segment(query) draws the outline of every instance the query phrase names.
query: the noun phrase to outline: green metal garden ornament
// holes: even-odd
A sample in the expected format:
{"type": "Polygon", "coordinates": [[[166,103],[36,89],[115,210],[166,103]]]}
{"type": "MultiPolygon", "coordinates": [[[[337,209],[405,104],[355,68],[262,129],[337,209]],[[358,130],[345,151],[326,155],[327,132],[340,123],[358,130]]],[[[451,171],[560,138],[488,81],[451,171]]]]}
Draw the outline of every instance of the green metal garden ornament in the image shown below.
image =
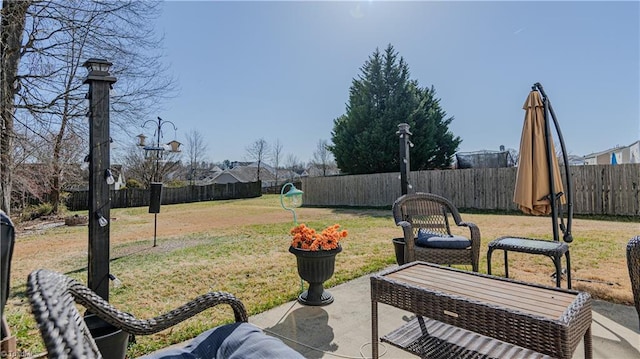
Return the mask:
{"type": "Polygon", "coordinates": [[[298,225],[295,209],[302,205],[302,197],[303,191],[296,188],[294,184],[289,182],[284,185],[281,190],[281,194],[280,199],[282,208],[290,211],[293,213],[294,224],[298,225]],[[285,190],[289,185],[290,189],[285,193],[285,190]]]}

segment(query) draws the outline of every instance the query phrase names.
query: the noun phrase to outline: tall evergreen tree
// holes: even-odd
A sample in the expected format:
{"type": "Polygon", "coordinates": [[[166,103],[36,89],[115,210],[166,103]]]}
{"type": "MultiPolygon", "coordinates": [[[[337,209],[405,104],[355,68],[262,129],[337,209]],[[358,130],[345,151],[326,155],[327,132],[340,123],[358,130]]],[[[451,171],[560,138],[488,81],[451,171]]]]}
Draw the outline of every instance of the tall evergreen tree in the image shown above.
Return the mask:
{"type": "Polygon", "coordinates": [[[412,142],[417,145],[411,152],[411,170],[418,170],[449,167],[451,161],[451,157],[456,151],[461,140],[447,129],[453,118],[446,119],[446,113],[441,109],[434,89],[421,89],[416,81],[410,80],[409,69],[403,58],[398,56],[392,45],[388,45],[383,54],[377,48],[361,68],[361,74],[352,81],[346,113],[334,120],[334,128],[332,132],[333,145],[329,147],[334,155],[337,165],[343,173],[356,174],[391,172],[399,170],[399,158],[398,139],[396,132],[400,123],[407,123],[411,126],[412,142]]]}
{"type": "Polygon", "coordinates": [[[461,140],[458,136],[454,136],[448,127],[453,120],[453,117],[446,118],[446,113],[440,106],[440,100],[435,97],[435,90],[433,86],[430,88],[420,88],[414,81],[415,90],[418,100],[418,106],[414,111],[411,118],[408,122],[411,127],[412,137],[411,139],[415,146],[411,150],[410,160],[411,170],[443,169],[450,167],[453,156],[457,150],[461,140]]]}

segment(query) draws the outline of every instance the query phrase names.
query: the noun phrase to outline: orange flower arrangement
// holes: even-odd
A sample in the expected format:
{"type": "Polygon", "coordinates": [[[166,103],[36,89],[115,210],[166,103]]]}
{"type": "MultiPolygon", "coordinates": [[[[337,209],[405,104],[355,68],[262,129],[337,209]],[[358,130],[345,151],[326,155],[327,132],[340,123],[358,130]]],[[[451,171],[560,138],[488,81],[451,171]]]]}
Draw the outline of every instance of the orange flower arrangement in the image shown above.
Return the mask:
{"type": "Polygon", "coordinates": [[[346,230],[339,230],[339,224],[335,224],[324,229],[321,233],[317,233],[314,229],[308,227],[303,223],[291,229],[290,233],[293,237],[291,244],[292,247],[305,250],[314,251],[338,249],[340,239],[347,237],[348,233],[346,230]]]}

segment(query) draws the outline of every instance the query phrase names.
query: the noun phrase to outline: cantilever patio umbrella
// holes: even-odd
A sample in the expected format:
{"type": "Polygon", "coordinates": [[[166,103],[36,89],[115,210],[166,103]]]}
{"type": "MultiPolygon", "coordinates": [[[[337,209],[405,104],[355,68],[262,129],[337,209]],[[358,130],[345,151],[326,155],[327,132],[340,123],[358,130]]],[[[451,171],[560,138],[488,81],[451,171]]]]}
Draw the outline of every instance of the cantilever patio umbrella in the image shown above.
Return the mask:
{"type": "Polygon", "coordinates": [[[538,215],[552,214],[554,240],[559,241],[558,226],[564,233],[563,239],[567,242],[571,242],[572,199],[569,167],[565,168],[567,187],[566,194],[564,191],[559,166],[554,147],[550,123],[549,111],[553,120],[562,150],[563,158],[566,167],[568,162],[563,138],[553,110],[540,84],[536,82],[524,104],[525,116],[520,146],[520,152],[514,196],[514,201],[524,213],[538,215]],[[568,203],[567,224],[565,228],[563,218],[558,213],[558,201],[562,204],[568,203]]]}

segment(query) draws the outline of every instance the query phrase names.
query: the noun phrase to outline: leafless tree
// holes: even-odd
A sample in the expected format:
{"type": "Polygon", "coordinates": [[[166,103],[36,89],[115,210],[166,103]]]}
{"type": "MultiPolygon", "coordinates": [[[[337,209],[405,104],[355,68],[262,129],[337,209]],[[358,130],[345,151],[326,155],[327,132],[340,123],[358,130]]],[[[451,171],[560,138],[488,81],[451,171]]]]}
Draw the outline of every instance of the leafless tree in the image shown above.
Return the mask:
{"type": "Polygon", "coordinates": [[[512,167],[517,166],[519,158],[519,152],[516,150],[512,148],[508,148],[507,151],[509,155],[508,164],[509,167],[512,167]]]}
{"type": "Polygon", "coordinates": [[[285,167],[289,170],[293,172],[298,173],[304,170],[304,163],[300,161],[296,155],[292,154],[288,154],[286,157],[285,163],[285,167]]]}
{"type": "Polygon", "coordinates": [[[145,188],[149,188],[151,183],[157,177],[159,181],[181,168],[179,152],[174,152],[164,151],[160,152],[152,151],[145,151],[137,146],[131,146],[125,151],[120,160],[127,178],[134,179],[142,183],[145,188]],[[156,155],[161,156],[160,160],[156,161],[156,155]]]}
{"type": "Polygon", "coordinates": [[[319,139],[317,143],[316,150],[313,154],[314,162],[315,165],[320,166],[323,172],[323,176],[326,176],[328,169],[332,162],[332,155],[328,147],[328,141],[323,139],[319,139]]]}
{"type": "Polygon", "coordinates": [[[51,166],[43,158],[50,156],[44,154],[50,143],[49,139],[44,137],[38,138],[29,138],[25,133],[26,131],[18,126],[14,133],[12,155],[14,166],[11,173],[14,180],[12,188],[13,192],[11,208],[16,209],[22,209],[31,204],[34,200],[44,202],[49,199],[46,196],[50,187],[48,181],[50,177],[51,166]]]}
{"type": "Polygon", "coordinates": [[[260,181],[260,174],[263,163],[267,161],[269,157],[270,153],[269,154],[270,149],[269,145],[264,138],[260,138],[255,141],[250,145],[246,147],[246,152],[248,159],[253,161],[257,163],[256,181],[260,181]]]}
{"type": "MultiPolygon", "coordinates": [[[[103,58],[115,63],[109,72],[119,80],[114,86],[117,92],[111,94],[111,114],[112,132],[126,132],[128,127],[157,110],[158,99],[172,95],[173,81],[171,77],[164,75],[167,69],[161,62],[160,46],[162,39],[153,33],[153,19],[161,13],[158,2],[82,0],[52,1],[31,0],[25,11],[25,26],[21,32],[25,37],[16,60],[15,95],[10,99],[3,94],[3,101],[13,101],[14,117],[3,116],[3,121],[14,121],[20,112],[27,114],[34,120],[29,127],[32,136],[39,134],[50,134],[52,138],[51,162],[53,166],[50,192],[55,211],[59,200],[59,195],[63,182],[61,153],[67,145],[66,140],[71,137],[87,138],[88,126],[85,116],[87,110],[85,96],[87,90],[82,81],[87,72],[82,68],[85,60],[92,57],[103,58]]],[[[3,0],[3,7],[8,6],[17,1],[3,0]]],[[[3,37],[10,28],[3,26],[0,30],[3,37]]],[[[5,71],[4,58],[1,68],[5,71]]]]}
{"type": "Polygon", "coordinates": [[[187,135],[187,154],[189,158],[189,172],[192,183],[195,179],[197,175],[199,167],[203,164],[205,159],[206,153],[208,147],[204,140],[202,134],[196,130],[191,130],[187,135]]]}
{"type": "Polygon", "coordinates": [[[279,177],[279,172],[282,160],[283,152],[282,154],[283,149],[283,146],[279,139],[277,139],[271,149],[271,158],[275,171],[275,185],[277,186],[280,184],[278,183],[279,177]]]}
{"type": "Polygon", "coordinates": [[[119,160],[123,167],[123,171],[125,174],[127,179],[134,179],[140,182],[146,189],[153,180],[155,168],[155,163],[148,158],[144,150],[137,146],[132,145],[125,150],[123,155],[119,160]]]}
{"type": "Polygon", "coordinates": [[[32,2],[27,0],[3,0],[0,24],[0,193],[0,209],[9,214],[11,210],[12,174],[14,165],[13,152],[15,101],[15,95],[19,90],[17,78],[21,54],[21,48],[26,20],[27,10],[32,2]]]}

